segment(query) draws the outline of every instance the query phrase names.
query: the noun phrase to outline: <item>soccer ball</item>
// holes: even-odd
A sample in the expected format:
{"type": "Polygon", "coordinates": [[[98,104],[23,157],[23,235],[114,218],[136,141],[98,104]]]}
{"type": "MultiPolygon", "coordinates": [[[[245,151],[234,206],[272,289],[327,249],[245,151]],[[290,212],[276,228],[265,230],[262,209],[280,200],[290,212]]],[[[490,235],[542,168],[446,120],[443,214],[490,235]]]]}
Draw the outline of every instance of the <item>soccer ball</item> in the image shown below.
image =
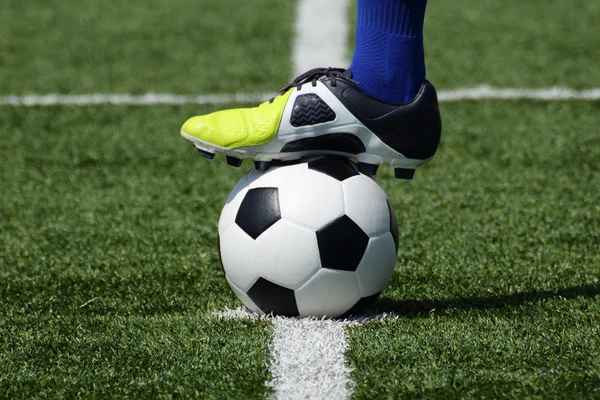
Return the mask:
{"type": "Polygon", "coordinates": [[[358,172],[354,163],[344,158],[328,156],[288,165],[271,167],[266,173],[253,169],[241,179],[230,194],[219,220],[219,247],[222,265],[229,285],[247,308],[257,313],[290,316],[336,317],[357,313],[375,301],[390,280],[396,263],[398,246],[398,232],[395,214],[385,193],[374,179],[358,172]]]}

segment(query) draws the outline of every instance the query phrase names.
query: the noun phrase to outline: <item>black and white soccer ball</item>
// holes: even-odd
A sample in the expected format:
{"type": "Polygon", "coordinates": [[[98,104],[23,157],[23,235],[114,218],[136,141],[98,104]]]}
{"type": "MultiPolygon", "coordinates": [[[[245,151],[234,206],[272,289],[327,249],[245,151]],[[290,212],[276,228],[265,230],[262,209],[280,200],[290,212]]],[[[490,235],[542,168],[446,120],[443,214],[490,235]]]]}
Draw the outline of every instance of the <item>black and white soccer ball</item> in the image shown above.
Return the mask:
{"type": "Polygon", "coordinates": [[[271,167],[266,173],[253,169],[241,179],[230,194],[219,220],[219,245],[222,265],[229,285],[248,309],[258,313],[293,316],[337,317],[358,312],[375,301],[390,280],[396,263],[398,246],[398,231],[395,213],[384,191],[373,178],[359,173],[354,163],[343,158],[327,156],[287,166],[271,167]]]}

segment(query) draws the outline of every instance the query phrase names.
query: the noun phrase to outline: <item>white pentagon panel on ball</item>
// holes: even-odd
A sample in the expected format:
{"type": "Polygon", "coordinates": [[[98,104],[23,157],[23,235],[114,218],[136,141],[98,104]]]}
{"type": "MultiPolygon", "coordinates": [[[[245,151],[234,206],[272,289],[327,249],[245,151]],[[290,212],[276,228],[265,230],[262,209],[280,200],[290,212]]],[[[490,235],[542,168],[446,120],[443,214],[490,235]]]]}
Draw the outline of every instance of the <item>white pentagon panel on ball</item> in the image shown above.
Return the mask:
{"type": "Polygon", "coordinates": [[[248,188],[267,187],[279,187],[284,180],[291,174],[293,174],[298,171],[302,171],[308,168],[305,163],[301,163],[285,166],[273,166],[266,171],[260,171],[254,168],[247,174],[248,178],[248,188]]]}
{"type": "Polygon", "coordinates": [[[371,238],[364,255],[356,271],[355,272],[359,287],[361,296],[364,297],[370,296],[380,292],[386,288],[393,273],[397,259],[397,252],[393,236],[389,231],[377,237],[371,238]]]}
{"type": "Polygon", "coordinates": [[[218,225],[218,232],[221,236],[225,230],[234,224],[237,212],[248,190],[248,174],[246,174],[235,186],[226,201],[226,203],[221,212],[221,213],[218,225]]]}
{"type": "Polygon", "coordinates": [[[314,170],[307,169],[299,173],[291,175],[282,183],[279,189],[279,195],[282,218],[296,223],[316,231],[344,214],[344,200],[342,186],[340,182],[329,176],[314,170]]]}
{"type": "Polygon", "coordinates": [[[228,283],[230,287],[236,295],[242,302],[246,308],[247,308],[251,311],[257,313],[262,314],[262,311],[256,306],[245,292],[239,288],[227,277],[226,278],[228,283]]]}
{"type": "Polygon", "coordinates": [[[352,308],[361,298],[357,281],[354,272],[320,269],[309,281],[296,291],[296,299],[299,312],[301,316],[329,317],[333,318],[341,316],[352,308]]]}
{"type": "Polygon", "coordinates": [[[345,213],[371,237],[384,233],[390,229],[390,217],[386,194],[376,181],[364,175],[358,175],[346,180],[342,183],[344,196],[345,208],[345,213]]]}
{"type": "Polygon", "coordinates": [[[301,226],[285,220],[279,220],[256,239],[252,249],[252,254],[248,254],[261,276],[271,282],[289,289],[296,289],[309,279],[320,267],[319,252],[315,232],[301,226]]]}
{"type": "Polygon", "coordinates": [[[256,262],[256,245],[254,240],[249,236],[237,225],[233,224],[220,235],[219,242],[222,265],[228,278],[239,288],[246,292],[259,277],[260,271],[260,267],[256,262]]]}

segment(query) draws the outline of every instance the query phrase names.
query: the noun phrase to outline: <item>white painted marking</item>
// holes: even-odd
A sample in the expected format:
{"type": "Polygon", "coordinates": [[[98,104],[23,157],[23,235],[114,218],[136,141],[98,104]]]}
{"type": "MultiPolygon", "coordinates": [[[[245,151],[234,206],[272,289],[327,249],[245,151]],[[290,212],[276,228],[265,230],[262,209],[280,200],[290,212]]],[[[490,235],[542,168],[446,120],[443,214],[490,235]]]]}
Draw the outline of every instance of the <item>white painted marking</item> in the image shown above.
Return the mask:
{"type": "Polygon", "coordinates": [[[347,48],[348,30],[347,12],[350,2],[349,0],[299,0],[295,28],[295,39],[293,45],[293,67],[294,77],[316,67],[349,67],[349,63],[346,57],[347,48]]]}
{"type": "MultiPolygon", "coordinates": [[[[196,104],[200,105],[213,104],[240,104],[247,103],[252,104],[261,102],[277,95],[273,93],[255,94],[248,93],[226,94],[183,95],[149,93],[141,95],[121,94],[104,94],[70,95],[53,94],[41,95],[26,95],[22,96],[12,95],[0,97],[0,106],[56,106],[60,105],[77,106],[102,105],[132,105],[139,106],[196,104]]],[[[525,99],[547,101],[563,101],[578,100],[591,101],[600,100],[600,88],[596,88],[578,91],[573,89],[557,87],[537,89],[494,88],[485,85],[473,88],[442,90],[438,92],[439,102],[451,102],[467,100],[514,100],[525,99]]]]}
{"type": "Polygon", "coordinates": [[[350,398],[351,390],[350,370],[345,364],[344,354],[347,348],[347,343],[345,335],[345,327],[348,323],[330,320],[273,318],[274,327],[271,372],[274,378],[269,384],[274,390],[276,399],[317,399],[344,400],[350,398]]]}
{"type": "Polygon", "coordinates": [[[95,105],[134,105],[138,106],[155,105],[210,104],[243,103],[256,103],[264,101],[275,95],[273,94],[250,94],[246,93],[226,94],[183,95],[150,93],[138,95],[126,94],[99,94],[67,95],[61,94],[29,95],[19,96],[13,95],[0,97],[0,105],[27,106],[45,106],[68,105],[82,106],[95,105]]]}
{"type": "Polygon", "coordinates": [[[254,320],[265,319],[273,323],[273,340],[271,352],[271,371],[273,378],[268,384],[274,391],[274,398],[284,400],[307,399],[346,400],[352,396],[352,382],[349,376],[351,371],[346,365],[344,355],[348,345],[346,340],[345,329],[347,325],[377,320],[400,317],[393,314],[369,315],[363,317],[346,320],[323,320],[312,318],[291,318],[259,316],[240,308],[234,310],[228,309],[214,314],[219,318],[233,319],[237,318],[254,320]]]}
{"type": "Polygon", "coordinates": [[[562,87],[556,87],[536,89],[502,88],[494,88],[486,85],[482,85],[474,88],[470,88],[449,90],[443,90],[438,93],[439,100],[443,102],[470,100],[510,100],[525,99],[550,101],[573,100],[596,100],[600,99],[600,88],[596,88],[579,91],[562,87]]]}

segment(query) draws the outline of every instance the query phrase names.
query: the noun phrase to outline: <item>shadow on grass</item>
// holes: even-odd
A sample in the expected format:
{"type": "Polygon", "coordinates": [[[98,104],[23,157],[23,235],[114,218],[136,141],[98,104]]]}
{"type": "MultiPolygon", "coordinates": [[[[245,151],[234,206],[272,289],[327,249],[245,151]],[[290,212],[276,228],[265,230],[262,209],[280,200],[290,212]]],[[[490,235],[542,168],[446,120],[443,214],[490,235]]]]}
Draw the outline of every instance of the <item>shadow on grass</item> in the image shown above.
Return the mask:
{"type": "Polygon", "coordinates": [[[551,291],[534,291],[487,297],[472,297],[458,298],[446,300],[396,300],[388,298],[382,298],[370,308],[377,313],[394,313],[404,317],[421,317],[429,315],[434,310],[438,314],[454,310],[481,310],[502,309],[510,307],[519,306],[528,303],[539,303],[547,300],[560,299],[592,298],[596,296],[600,295],[600,284],[587,284],[551,291]]]}

